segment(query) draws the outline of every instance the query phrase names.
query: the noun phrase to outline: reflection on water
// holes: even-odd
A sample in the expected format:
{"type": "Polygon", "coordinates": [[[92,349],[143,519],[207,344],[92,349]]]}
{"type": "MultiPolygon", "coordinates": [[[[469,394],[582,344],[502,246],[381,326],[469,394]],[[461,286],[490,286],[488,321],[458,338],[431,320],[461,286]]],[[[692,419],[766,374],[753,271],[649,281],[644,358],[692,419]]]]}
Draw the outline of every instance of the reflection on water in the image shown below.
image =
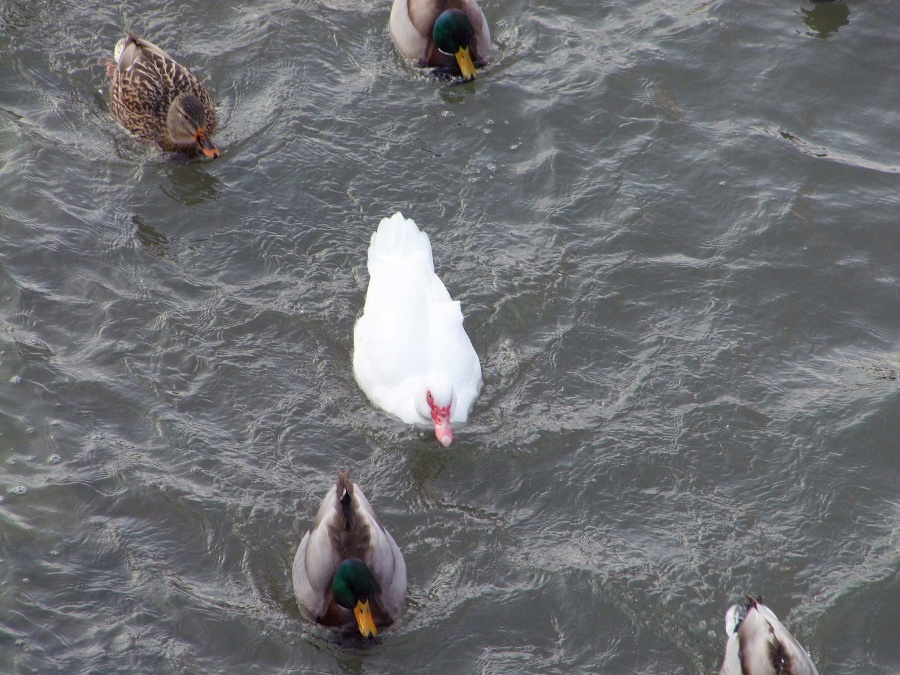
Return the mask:
{"type": "Polygon", "coordinates": [[[26,2],[19,0],[5,0],[0,6],[0,30],[9,31],[26,28],[30,26],[37,19],[38,11],[32,7],[32,3],[26,2]]]}
{"type": "Polygon", "coordinates": [[[839,28],[848,24],[849,20],[849,8],[846,2],[840,1],[827,1],[823,2],[816,2],[811,9],[801,9],[804,22],[811,30],[808,34],[820,38],[826,38],[837,32],[839,28]]]}
{"type": "Polygon", "coordinates": [[[176,155],[170,158],[171,168],[167,171],[171,184],[161,186],[162,191],[176,202],[188,206],[195,206],[219,199],[218,186],[221,180],[206,172],[203,160],[176,155]]]}
{"type": "Polygon", "coordinates": [[[34,339],[30,342],[24,342],[20,340],[15,340],[12,345],[18,354],[26,362],[46,362],[50,360],[53,354],[49,346],[37,339],[34,339]]]}
{"type": "Polygon", "coordinates": [[[136,214],[132,218],[132,222],[137,228],[136,234],[141,244],[148,253],[155,257],[164,258],[168,256],[170,249],[168,238],[153,227],[144,223],[142,218],[136,214]]]}

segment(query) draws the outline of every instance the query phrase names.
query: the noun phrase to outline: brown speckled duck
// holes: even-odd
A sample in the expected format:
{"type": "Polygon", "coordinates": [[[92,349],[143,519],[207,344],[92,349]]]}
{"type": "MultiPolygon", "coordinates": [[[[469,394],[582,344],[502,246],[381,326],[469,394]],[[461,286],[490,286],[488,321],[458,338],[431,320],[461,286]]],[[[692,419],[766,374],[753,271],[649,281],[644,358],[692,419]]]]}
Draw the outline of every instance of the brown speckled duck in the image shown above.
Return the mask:
{"type": "Polygon", "coordinates": [[[193,153],[202,152],[206,157],[215,158],[220,154],[210,139],[216,125],[216,115],[210,96],[197,78],[160,48],[128,31],[127,36],[117,43],[114,50],[114,62],[109,63],[107,71],[111,81],[110,113],[123,127],[144,142],[157,143],[164,151],[193,153]]]}

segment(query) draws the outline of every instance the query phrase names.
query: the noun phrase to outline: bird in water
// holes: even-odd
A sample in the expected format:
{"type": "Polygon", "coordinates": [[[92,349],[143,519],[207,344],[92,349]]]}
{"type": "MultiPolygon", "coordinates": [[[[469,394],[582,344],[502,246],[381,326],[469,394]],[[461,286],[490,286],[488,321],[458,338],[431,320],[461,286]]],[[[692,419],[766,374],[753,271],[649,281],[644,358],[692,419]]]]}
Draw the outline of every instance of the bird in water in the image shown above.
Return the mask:
{"type": "Polygon", "coordinates": [[[219,151],[210,139],[217,122],[212,100],[204,87],[192,73],[157,46],[128,31],[126,36],[115,45],[113,61],[107,64],[107,75],[111,78],[110,95],[110,113],[117,122],[143,142],[156,143],[166,152],[200,153],[211,158],[219,157],[219,151]]]}
{"type": "Polygon", "coordinates": [[[767,606],[763,604],[761,597],[754,598],[748,595],[746,606],[734,605],[726,611],[725,626],[727,637],[725,656],[720,675],[819,675],[809,655],[767,606]]]}
{"type": "Polygon", "coordinates": [[[405,218],[398,212],[391,217],[382,219],[371,240],[368,252],[369,283],[363,313],[355,325],[353,362],[354,374],[361,388],[373,403],[407,423],[433,429],[438,440],[446,447],[453,441],[453,428],[465,423],[482,386],[480,361],[463,326],[463,315],[458,301],[454,301],[435,272],[430,241],[413,220],[405,218]]]}
{"type": "Polygon", "coordinates": [[[389,23],[392,38],[399,51],[407,58],[412,59],[421,67],[432,67],[451,72],[459,71],[465,80],[476,79],[476,67],[483,66],[490,51],[490,33],[484,14],[475,0],[394,0],[389,23]]]}
{"type": "Polygon", "coordinates": [[[390,625],[402,609],[406,592],[407,582],[405,561],[393,538],[381,524],[364,494],[345,472],[339,471],[337,483],[324,497],[312,526],[302,539],[294,559],[292,573],[294,591],[300,610],[306,618],[331,627],[356,626],[362,637],[376,637],[379,628],[390,625]]]}

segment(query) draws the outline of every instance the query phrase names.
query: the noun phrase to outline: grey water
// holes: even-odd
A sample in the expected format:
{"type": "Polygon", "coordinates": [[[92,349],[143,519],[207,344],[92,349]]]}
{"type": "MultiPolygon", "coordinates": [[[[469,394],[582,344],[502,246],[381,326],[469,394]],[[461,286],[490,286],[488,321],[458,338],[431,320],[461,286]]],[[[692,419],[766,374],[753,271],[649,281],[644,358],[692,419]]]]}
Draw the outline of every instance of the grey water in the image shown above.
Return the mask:
{"type": "Polygon", "coordinates": [[[0,673],[24,673],[713,673],[724,655],[724,612],[747,593],[760,594],[811,654],[822,675],[900,673],[900,141],[898,2],[483,0],[496,50],[477,81],[450,87],[400,59],[387,34],[390,0],[59,2],[2,0],[0,19],[0,673]],[[352,378],[352,328],[365,300],[367,240],[381,218],[400,209],[431,236],[437,272],[461,307],[484,372],[485,388],[450,449],[372,407],[352,378]],[[406,555],[410,589],[403,617],[371,645],[347,640],[301,619],[290,585],[290,560],[337,468],[350,469],[406,555]],[[103,65],[126,27],[162,46],[207,84],[220,114],[216,161],[175,159],[134,141],[108,117],[103,65]]]}

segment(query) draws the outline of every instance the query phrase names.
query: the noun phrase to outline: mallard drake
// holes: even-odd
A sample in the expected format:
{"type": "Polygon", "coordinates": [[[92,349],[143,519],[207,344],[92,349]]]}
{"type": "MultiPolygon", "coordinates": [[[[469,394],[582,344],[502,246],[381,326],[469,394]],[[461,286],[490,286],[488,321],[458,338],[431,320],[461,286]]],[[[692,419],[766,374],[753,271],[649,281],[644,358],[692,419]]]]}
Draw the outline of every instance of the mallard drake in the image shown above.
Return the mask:
{"type": "Polygon", "coordinates": [[[725,656],[720,675],[819,675],[809,655],[778,619],[772,611],[762,603],[762,597],[754,598],[748,595],[746,606],[734,605],[727,610],[725,621],[725,627],[728,637],[725,656]]]}
{"type": "Polygon", "coordinates": [[[418,66],[454,70],[458,69],[466,81],[476,78],[476,66],[483,66],[491,48],[489,28],[482,11],[474,0],[394,0],[390,17],[390,31],[395,44],[404,57],[416,60],[418,66]]]}
{"type": "Polygon", "coordinates": [[[206,90],[196,77],[157,46],[128,31],[127,36],[117,43],[114,50],[114,60],[106,67],[111,83],[110,113],[117,122],[144,142],[157,143],[165,152],[201,152],[208,157],[215,158],[220,154],[210,139],[216,125],[216,116],[212,101],[206,90]]]}
{"type": "Polygon", "coordinates": [[[438,440],[446,447],[453,441],[453,426],[464,425],[482,386],[481,365],[465,329],[459,301],[454,301],[435,272],[430,241],[413,220],[405,218],[398,212],[390,218],[383,218],[371,238],[368,253],[369,282],[363,313],[354,327],[353,369],[357,382],[372,402],[407,423],[433,429],[438,440]]]}
{"type": "Polygon", "coordinates": [[[302,539],[294,558],[292,574],[294,591],[301,612],[309,619],[334,628],[355,624],[363,637],[374,637],[379,627],[390,625],[403,607],[407,584],[405,561],[395,541],[380,523],[364,494],[355,483],[351,483],[346,473],[339,470],[337,483],[324,497],[312,526],[302,539]]]}

